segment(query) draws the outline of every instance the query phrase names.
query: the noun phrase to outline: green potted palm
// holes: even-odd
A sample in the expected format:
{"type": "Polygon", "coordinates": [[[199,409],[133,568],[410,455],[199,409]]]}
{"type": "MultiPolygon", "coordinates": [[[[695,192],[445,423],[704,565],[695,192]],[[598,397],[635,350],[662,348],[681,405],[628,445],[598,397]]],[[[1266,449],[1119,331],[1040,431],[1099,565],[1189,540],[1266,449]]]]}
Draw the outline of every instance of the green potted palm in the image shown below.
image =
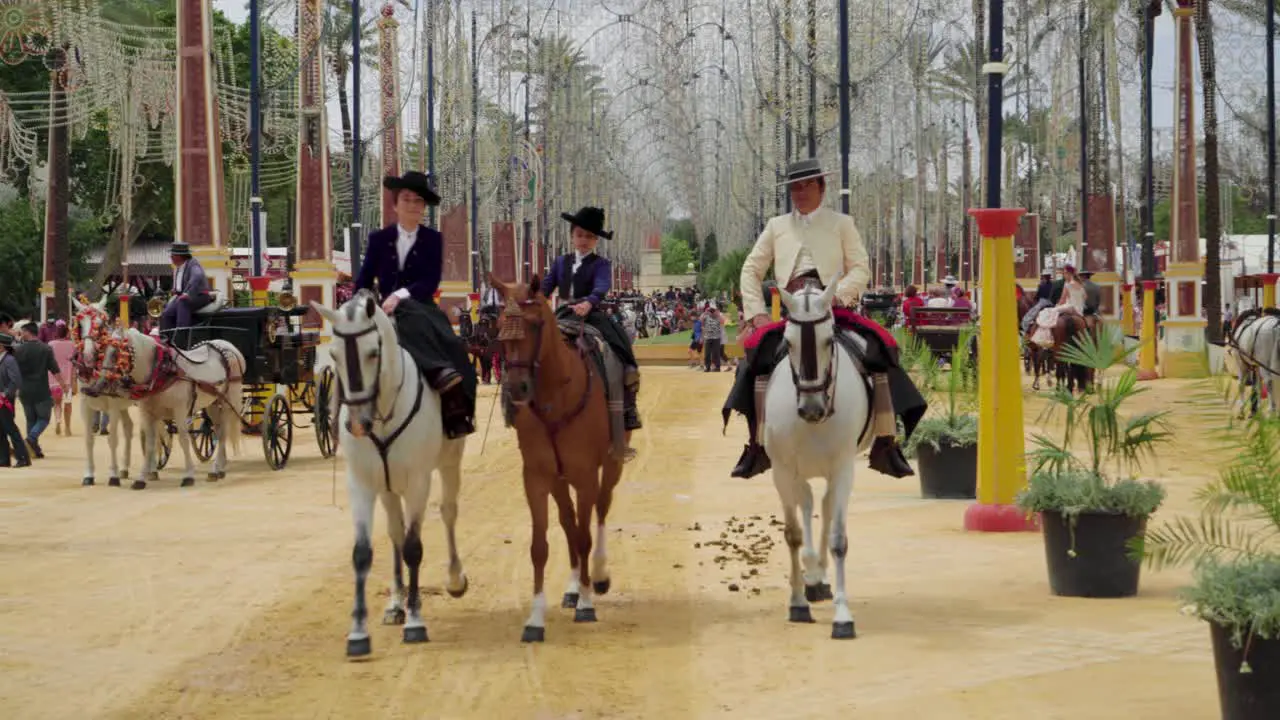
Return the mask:
{"type": "Polygon", "coordinates": [[[1280,717],[1280,541],[1280,419],[1254,419],[1223,440],[1236,455],[1216,479],[1198,490],[1195,497],[1202,510],[1198,517],[1178,517],[1150,531],[1138,549],[1152,568],[1193,564],[1193,584],[1181,593],[1190,613],[1209,623],[1217,677],[1221,712],[1224,720],[1273,720],[1280,717]]]}
{"type": "Polygon", "coordinates": [[[956,351],[952,353],[949,370],[944,371],[928,347],[913,347],[915,373],[920,387],[931,395],[931,407],[938,408],[917,425],[905,448],[908,455],[916,457],[922,497],[948,499],[971,499],[976,498],[978,418],[973,414],[976,385],[976,369],[967,350],[974,334],[970,328],[962,331],[957,339],[956,351]]]}
{"type": "Polygon", "coordinates": [[[1127,403],[1148,389],[1138,385],[1136,370],[1127,368],[1117,376],[1104,377],[1104,372],[1126,356],[1116,331],[1103,329],[1095,336],[1083,336],[1062,351],[1059,359],[1091,369],[1099,380],[1093,390],[1074,395],[1061,385],[1047,394],[1048,404],[1040,420],[1062,419],[1061,436],[1034,435],[1035,448],[1029,455],[1032,471],[1026,488],[1018,496],[1015,503],[1028,513],[1040,513],[1051,591],[1059,596],[1114,598],[1137,595],[1141,563],[1128,552],[1128,545],[1143,537],[1149,517],[1161,506],[1167,493],[1160,483],[1134,477],[1159,444],[1169,439],[1165,412],[1150,412],[1127,416],[1123,411],[1127,403]]]}

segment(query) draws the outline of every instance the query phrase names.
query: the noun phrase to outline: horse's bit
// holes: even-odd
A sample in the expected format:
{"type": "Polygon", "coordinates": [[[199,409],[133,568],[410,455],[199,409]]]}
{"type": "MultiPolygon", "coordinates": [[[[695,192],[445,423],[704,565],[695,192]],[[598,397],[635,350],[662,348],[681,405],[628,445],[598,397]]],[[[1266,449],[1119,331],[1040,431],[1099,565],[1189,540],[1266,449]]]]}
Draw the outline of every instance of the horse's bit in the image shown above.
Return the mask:
{"type": "MultiPolygon", "coordinates": [[[[377,399],[379,395],[383,353],[382,340],[378,338],[377,364],[372,388],[367,397],[354,401],[347,399],[343,382],[338,385],[338,406],[357,407],[369,404],[373,405],[373,420],[383,423],[395,416],[396,403],[407,377],[407,366],[402,367],[402,376],[388,413],[385,417],[378,412],[377,399]]],[[[389,492],[390,485],[388,456],[391,446],[403,433],[420,410],[426,381],[419,375],[414,403],[404,419],[384,441],[371,431],[366,434],[378,451],[384,471],[384,485],[389,492]]],[[[357,340],[365,335],[377,332],[377,325],[372,323],[369,327],[354,333],[345,333],[334,330],[334,335],[343,340],[346,363],[346,381],[354,392],[358,392],[364,389],[363,377],[358,368],[359,359],[357,340]]],[[[346,422],[350,433],[350,416],[346,422]]]]}

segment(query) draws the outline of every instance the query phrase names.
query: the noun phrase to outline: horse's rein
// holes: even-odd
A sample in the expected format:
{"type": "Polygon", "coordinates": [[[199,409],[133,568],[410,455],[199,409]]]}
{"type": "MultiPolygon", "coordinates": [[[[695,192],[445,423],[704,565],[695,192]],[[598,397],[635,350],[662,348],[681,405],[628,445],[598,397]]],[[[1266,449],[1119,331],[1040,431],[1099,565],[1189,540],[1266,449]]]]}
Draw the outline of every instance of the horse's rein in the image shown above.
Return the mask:
{"type": "Polygon", "coordinates": [[[821,394],[829,414],[834,412],[834,400],[829,391],[834,383],[838,358],[836,345],[834,341],[830,352],[831,358],[825,375],[816,386],[811,379],[817,375],[817,354],[816,325],[834,321],[833,313],[829,310],[826,314],[817,320],[802,321],[788,317],[786,323],[801,327],[801,371],[808,377],[798,377],[792,365],[792,373],[798,396],[821,394]]]}

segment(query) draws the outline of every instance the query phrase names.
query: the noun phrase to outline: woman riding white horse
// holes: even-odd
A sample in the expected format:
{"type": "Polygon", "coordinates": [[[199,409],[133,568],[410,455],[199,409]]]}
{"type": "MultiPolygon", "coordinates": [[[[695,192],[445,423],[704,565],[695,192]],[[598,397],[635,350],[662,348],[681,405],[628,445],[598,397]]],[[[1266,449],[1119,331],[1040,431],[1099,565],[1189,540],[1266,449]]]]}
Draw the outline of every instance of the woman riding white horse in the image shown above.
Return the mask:
{"type": "Polygon", "coordinates": [[[109,485],[118,488],[123,480],[129,480],[131,449],[134,423],[130,413],[133,402],[127,395],[114,392],[90,392],[92,384],[99,372],[103,341],[111,332],[111,320],[105,309],[108,299],[104,298],[95,304],[72,299],[75,314],[72,324],[71,335],[76,348],[72,363],[82,385],[80,413],[83,424],[86,467],[82,482],[82,486],[93,486],[95,482],[95,468],[94,449],[96,432],[94,428],[95,415],[106,412],[108,419],[107,444],[110,452],[109,485]],[[123,438],[123,464],[118,463],[118,446],[123,438]]]}
{"type": "Polygon", "coordinates": [[[370,654],[365,587],[373,556],[371,537],[375,502],[381,499],[394,549],[394,588],[384,615],[384,624],[404,623],[403,642],[422,643],[429,639],[422,615],[418,571],[424,554],[420,534],[431,489],[432,472],[439,468],[443,483],[441,510],[449,552],[449,581],[445,589],[454,597],[462,597],[468,585],[457,551],[455,533],[465,436],[447,440],[442,421],[440,394],[429,386],[408,352],[400,346],[395,326],[370,291],[362,290],[336,311],[315,302],[311,304],[333,327],[334,342],[329,347],[337,381],[339,443],[346,460],[348,491],[355,527],[354,559],[356,596],[352,627],[347,640],[347,656],[360,657],[370,654]],[[401,572],[401,559],[410,571],[407,598],[401,572]]]}
{"type": "MultiPolygon", "coordinates": [[[[832,304],[840,276],[836,276],[824,290],[813,283],[793,294],[779,291],[788,312],[784,333],[791,372],[774,371],[766,389],[763,443],[771,459],[773,479],[781,499],[785,528],[784,533],[791,559],[790,622],[813,623],[809,603],[833,598],[826,578],[828,549],[835,562],[836,576],[832,638],[841,639],[854,638],[856,634],[846,592],[845,560],[848,552],[847,509],[853,486],[855,466],[859,453],[870,446],[871,399],[869,384],[847,349],[837,339],[832,304]],[[812,524],[814,501],[808,479],[819,477],[828,480],[821,511],[822,529],[820,551],[815,551],[812,524]]],[[[849,342],[862,342],[860,336],[846,335],[849,342]]]]}

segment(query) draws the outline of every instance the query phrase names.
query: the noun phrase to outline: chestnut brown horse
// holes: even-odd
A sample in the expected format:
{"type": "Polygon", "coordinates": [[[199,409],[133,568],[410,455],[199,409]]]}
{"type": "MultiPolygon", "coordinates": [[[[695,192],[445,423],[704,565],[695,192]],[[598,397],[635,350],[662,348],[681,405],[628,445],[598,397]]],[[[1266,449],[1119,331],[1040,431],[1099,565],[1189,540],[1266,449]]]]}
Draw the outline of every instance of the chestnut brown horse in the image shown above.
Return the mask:
{"type": "Polygon", "coordinates": [[[1033,375],[1032,390],[1040,390],[1039,379],[1042,374],[1049,375],[1054,386],[1065,382],[1069,392],[1086,392],[1093,380],[1093,372],[1087,367],[1067,362],[1061,358],[1061,353],[1078,339],[1097,332],[1097,316],[1085,317],[1073,311],[1064,311],[1059,314],[1051,332],[1053,341],[1052,347],[1042,347],[1033,342],[1032,338],[1038,329],[1034,323],[1025,336],[1025,342],[1033,375]]]}
{"type": "Polygon", "coordinates": [[[545,568],[548,558],[547,540],[549,497],[555,500],[566,539],[571,576],[561,607],[575,608],[574,622],[595,622],[596,616],[591,593],[607,594],[610,585],[605,548],[607,515],[622,471],[622,461],[611,454],[610,424],[604,379],[589,352],[585,332],[575,344],[566,340],[546,297],[538,290],[540,281],[536,275],[529,284],[506,284],[491,276],[490,281],[506,301],[498,332],[507,364],[502,391],[514,408],[513,419],[522,456],[524,487],[532,521],[531,558],[534,574],[534,594],[531,613],[523,629],[522,642],[542,642],[545,638],[545,568]],[[594,556],[591,523],[593,508],[598,519],[594,556]],[[590,573],[585,561],[591,556],[590,573]]]}

